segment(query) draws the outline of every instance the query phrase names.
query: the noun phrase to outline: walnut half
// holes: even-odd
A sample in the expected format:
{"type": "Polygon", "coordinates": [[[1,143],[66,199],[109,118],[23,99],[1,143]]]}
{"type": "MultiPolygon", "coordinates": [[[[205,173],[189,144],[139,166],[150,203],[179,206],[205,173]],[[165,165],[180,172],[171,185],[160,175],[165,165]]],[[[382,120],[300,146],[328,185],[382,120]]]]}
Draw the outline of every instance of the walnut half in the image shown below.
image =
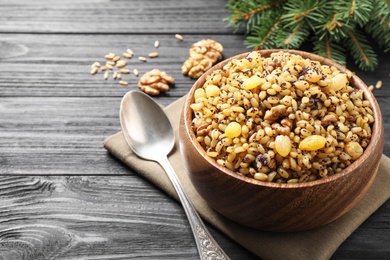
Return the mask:
{"type": "Polygon", "coordinates": [[[189,57],[184,63],[182,67],[182,74],[187,75],[192,78],[196,79],[200,77],[203,73],[213,66],[216,62],[222,59],[223,46],[219,43],[213,40],[209,39],[205,39],[197,42],[193,44],[189,51],[189,57]]]}
{"type": "Polygon", "coordinates": [[[171,88],[168,86],[174,84],[174,78],[170,76],[165,72],[163,72],[157,69],[154,69],[150,71],[145,73],[140,79],[138,83],[138,87],[147,94],[155,96],[160,94],[161,92],[165,92],[169,90],[171,88]]]}

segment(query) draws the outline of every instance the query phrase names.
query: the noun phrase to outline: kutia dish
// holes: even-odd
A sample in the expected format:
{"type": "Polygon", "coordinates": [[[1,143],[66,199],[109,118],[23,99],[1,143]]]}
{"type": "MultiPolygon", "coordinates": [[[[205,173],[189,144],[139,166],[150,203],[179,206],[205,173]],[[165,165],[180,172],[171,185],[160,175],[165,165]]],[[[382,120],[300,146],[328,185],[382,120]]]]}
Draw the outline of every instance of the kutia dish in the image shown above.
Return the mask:
{"type": "Polygon", "coordinates": [[[223,61],[206,72],[194,85],[187,97],[183,110],[180,132],[183,153],[191,181],[202,197],[215,209],[229,218],[247,226],[276,231],[293,231],[313,228],[333,221],[351,209],[367,191],[376,175],[383,147],[383,125],[379,108],[375,98],[360,79],[345,68],[327,59],[305,52],[290,50],[266,50],[242,54],[223,61]]]}

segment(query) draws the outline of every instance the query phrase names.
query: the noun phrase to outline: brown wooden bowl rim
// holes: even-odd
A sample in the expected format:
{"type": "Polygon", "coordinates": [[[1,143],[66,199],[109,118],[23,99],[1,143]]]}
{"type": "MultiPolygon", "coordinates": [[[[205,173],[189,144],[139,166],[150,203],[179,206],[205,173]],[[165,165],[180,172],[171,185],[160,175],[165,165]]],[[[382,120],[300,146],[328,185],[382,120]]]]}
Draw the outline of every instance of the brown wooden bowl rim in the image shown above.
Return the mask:
{"type": "MultiPolygon", "coordinates": [[[[186,97],[183,109],[183,121],[186,134],[191,142],[202,157],[208,161],[213,166],[230,176],[251,184],[274,188],[299,188],[308,187],[325,184],[325,183],[332,182],[347,175],[354,168],[368,160],[370,155],[374,152],[378,142],[380,141],[383,134],[383,123],[380,109],[376,99],[365,83],[355,74],[351,72],[352,76],[352,82],[350,81],[353,86],[363,90],[365,99],[370,101],[374,116],[375,121],[372,127],[372,134],[370,142],[364,151],[363,155],[361,156],[349,166],[338,173],[323,179],[318,179],[313,181],[301,183],[280,183],[259,181],[253,178],[247,177],[218,164],[215,160],[208,156],[203,148],[198,142],[194,142],[196,139],[195,134],[191,127],[192,115],[192,111],[189,106],[192,103],[194,91],[203,85],[207,76],[213,71],[220,68],[233,59],[239,59],[244,57],[251,52],[247,52],[233,56],[222,61],[212,67],[208,70],[194,83],[186,97]]],[[[339,70],[343,72],[349,71],[347,68],[327,58],[311,53],[299,50],[283,49],[270,49],[266,50],[259,50],[259,51],[263,57],[267,57],[272,53],[281,51],[288,52],[302,56],[303,58],[307,58],[318,61],[322,64],[334,66],[339,70]]]]}

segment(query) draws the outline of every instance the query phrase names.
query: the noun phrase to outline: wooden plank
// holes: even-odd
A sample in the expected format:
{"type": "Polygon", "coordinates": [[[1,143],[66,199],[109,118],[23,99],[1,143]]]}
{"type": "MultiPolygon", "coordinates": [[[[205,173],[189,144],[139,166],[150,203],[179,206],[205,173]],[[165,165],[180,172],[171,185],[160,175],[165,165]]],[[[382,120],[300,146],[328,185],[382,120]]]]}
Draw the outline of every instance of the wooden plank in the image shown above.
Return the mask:
{"type": "MultiPolygon", "coordinates": [[[[31,34],[23,35],[17,34],[15,35],[3,35],[0,44],[0,70],[3,74],[0,78],[0,97],[13,96],[90,96],[118,97],[131,89],[135,89],[139,78],[132,74],[128,75],[123,75],[123,79],[129,82],[129,87],[123,87],[116,81],[111,78],[107,81],[103,79],[103,72],[93,76],[90,75],[90,67],[93,62],[105,63],[104,55],[111,52],[121,55],[127,48],[131,48],[135,53],[135,58],[128,60],[128,68],[132,70],[136,68],[142,74],[155,68],[165,71],[176,79],[176,83],[172,90],[161,96],[168,97],[179,97],[184,96],[195,81],[181,74],[181,66],[188,57],[188,50],[194,42],[210,37],[210,35],[186,35],[183,42],[179,41],[171,35],[82,35],[35,35],[31,34]],[[158,51],[160,55],[156,58],[150,59],[146,62],[140,62],[136,56],[146,56],[153,51],[158,51]],[[155,40],[160,40],[161,46],[156,50],[153,45],[155,40]]],[[[386,61],[390,59],[390,53],[380,57],[381,68],[374,72],[362,72],[351,65],[350,69],[365,81],[367,85],[374,84],[379,80],[383,81],[384,88],[374,92],[379,96],[390,96],[390,79],[388,75],[390,64],[386,61]]],[[[249,51],[243,44],[243,35],[213,35],[211,38],[223,44],[225,58],[244,52],[249,51]]]]}
{"type": "MultiPolygon", "coordinates": [[[[0,177],[0,194],[2,198],[0,205],[0,255],[6,260],[21,259],[143,259],[193,259],[197,257],[193,238],[182,208],[159,190],[151,188],[151,183],[131,174],[127,176],[59,176],[51,177],[47,176],[27,177],[6,176],[0,177]]],[[[354,259],[359,258],[384,259],[389,253],[387,242],[389,223],[389,217],[390,202],[387,202],[359,228],[351,235],[335,254],[334,259],[354,259]]],[[[207,225],[217,240],[232,259],[256,259],[252,254],[225,237],[209,225],[207,225]]]]}
{"type": "Polygon", "coordinates": [[[103,140],[110,135],[120,131],[119,118],[119,112],[120,98],[44,98],[0,98],[0,105],[2,113],[0,120],[0,173],[9,174],[128,174],[125,170],[118,171],[118,162],[112,159],[102,146],[103,140]]]}
{"type": "MultiPolygon", "coordinates": [[[[224,8],[226,1],[173,1],[77,0],[62,1],[58,0],[15,0],[0,2],[0,61],[0,196],[0,259],[57,259],[62,260],[101,259],[193,259],[197,257],[192,235],[182,209],[162,192],[111,156],[101,145],[104,138],[119,131],[118,109],[120,100],[124,93],[136,87],[137,78],[129,74],[129,88],[121,87],[114,81],[104,81],[101,74],[92,77],[89,73],[91,62],[103,60],[104,53],[112,52],[121,53],[130,46],[138,55],[145,55],[154,49],[153,42],[160,39],[159,57],[146,63],[131,59],[129,67],[139,69],[141,73],[154,68],[165,70],[176,78],[176,85],[168,94],[155,98],[161,104],[166,105],[187,93],[194,81],[181,75],[180,68],[192,43],[205,38],[219,40],[225,47],[225,58],[248,50],[243,44],[242,30],[235,36],[222,19],[226,16],[224,8]],[[174,33],[183,34],[184,42],[176,41],[174,33]]],[[[334,259],[384,259],[389,255],[388,240],[390,202],[387,202],[357,230],[335,253],[334,259]]],[[[387,105],[390,93],[388,72],[390,71],[389,54],[380,56],[380,69],[373,73],[363,73],[350,66],[369,85],[381,79],[386,86],[375,92],[381,105],[386,130],[390,127],[390,109],[387,105]]],[[[253,255],[209,226],[213,235],[232,259],[256,259],[253,255]]],[[[385,154],[390,155],[390,137],[385,133],[385,154]]]]}
{"type": "MultiPolygon", "coordinates": [[[[172,90],[162,96],[170,96],[179,97],[185,94],[195,81],[181,74],[181,66],[188,57],[188,51],[192,44],[202,39],[209,38],[211,35],[184,35],[184,41],[179,41],[172,35],[138,35],[134,36],[122,35],[25,35],[16,35],[4,35],[1,40],[3,51],[0,51],[0,69],[2,73],[0,80],[0,97],[9,96],[114,96],[121,96],[131,89],[137,88],[138,78],[133,74],[123,75],[123,79],[129,82],[129,87],[123,87],[116,81],[111,78],[107,81],[103,79],[103,72],[93,76],[90,75],[90,65],[96,61],[105,64],[104,56],[111,51],[121,56],[130,47],[136,55],[131,60],[127,60],[127,66],[131,71],[135,68],[139,70],[140,75],[155,68],[165,71],[175,78],[176,82],[172,90]],[[158,51],[159,57],[142,62],[137,59],[138,55],[147,57],[151,51],[158,51]],[[155,49],[154,44],[155,40],[160,40],[160,47],[155,49]]],[[[211,38],[222,43],[225,49],[224,56],[229,57],[248,50],[243,44],[243,36],[237,35],[222,36],[218,35],[211,38]]]]}
{"type": "MultiPolygon", "coordinates": [[[[1,259],[13,260],[32,259],[36,260],[51,259],[191,259],[197,258],[197,252],[190,228],[180,205],[175,203],[158,189],[154,189],[144,180],[131,175],[122,177],[71,176],[67,177],[0,177],[0,194],[2,198],[0,205],[0,253],[1,259]]],[[[246,259],[255,259],[253,255],[209,226],[216,239],[234,259],[242,257],[246,259]]]]}
{"type": "Polygon", "coordinates": [[[0,2],[0,33],[82,33],[86,34],[95,33],[115,34],[144,33],[152,34],[169,33],[197,33],[201,34],[205,32],[212,34],[231,33],[233,29],[227,27],[227,22],[222,21],[227,15],[225,7],[226,1],[222,0],[214,1],[201,0],[195,1],[180,1],[138,0],[129,2],[125,0],[76,0],[64,1],[58,0],[50,1],[50,5],[45,1],[16,0],[11,2],[4,1],[0,2]]]}
{"type": "MultiPolygon", "coordinates": [[[[0,174],[19,174],[23,175],[34,174],[76,175],[89,174],[101,175],[114,174],[128,174],[126,170],[120,168],[117,161],[112,159],[101,145],[105,138],[120,131],[119,114],[119,108],[121,97],[113,98],[97,97],[93,98],[49,97],[9,97],[0,99],[0,108],[2,112],[0,118],[0,174]]],[[[385,129],[390,129],[390,108],[387,104],[387,97],[378,97],[381,106],[385,125],[385,129]]],[[[390,156],[390,142],[389,133],[385,132],[385,154],[390,156]]],[[[160,101],[172,101],[172,99],[156,99],[160,101]]]]}

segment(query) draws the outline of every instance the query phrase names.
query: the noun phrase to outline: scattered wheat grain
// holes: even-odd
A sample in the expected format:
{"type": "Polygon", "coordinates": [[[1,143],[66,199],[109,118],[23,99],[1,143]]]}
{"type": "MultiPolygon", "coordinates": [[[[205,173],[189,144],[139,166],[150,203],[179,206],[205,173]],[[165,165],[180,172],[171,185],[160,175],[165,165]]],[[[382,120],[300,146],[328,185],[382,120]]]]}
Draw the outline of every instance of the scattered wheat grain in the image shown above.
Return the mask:
{"type": "Polygon", "coordinates": [[[134,53],[129,47],[127,50],[127,53],[131,55],[132,57],[134,54],[134,53]]]}
{"type": "Polygon", "coordinates": [[[113,60],[115,56],[115,54],[114,53],[110,53],[106,55],[105,54],[105,59],[109,60],[113,60]]]}
{"type": "Polygon", "coordinates": [[[91,69],[95,68],[99,68],[101,66],[99,62],[95,62],[91,65],[91,69]]]}
{"type": "Polygon", "coordinates": [[[114,62],[116,62],[120,60],[120,56],[115,56],[113,59],[114,62]]]}
{"type": "Polygon", "coordinates": [[[182,38],[184,37],[179,34],[175,34],[175,38],[180,41],[183,41],[184,38],[182,38]]]}
{"type": "Polygon", "coordinates": [[[151,52],[151,54],[150,52],[148,56],[151,58],[155,58],[158,57],[158,52],[151,52]]]}
{"type": "Polygon", "coordinates": [[[145,57],[141,56],[139,56],[138,59],[143,62],[146,62],[147,60],[145,57]]]}
{"type": "Polygon", "coordinates": [[[381,88],[383,84],[381,80],[377,81],[377,82],[375,86],[376,89],[380,89],[381,88]]]}
{"type": "Polygon", "coordinates": [[[128,82],[124,81],[119,81],[119,84],[123,86],[127,86],[128,84],[128,82]]]}
{"type": "Polygon", "coordinates": [[[127,62],[122,60],[120,62],[119,60],[116,64],[118,68],[122,68],[126,66],[127,64],[127,62]]]}
{"type": "Polygon", "coordinates": [[[128,69],[122,69],[119,71],[123,74],[129,74],[130,72],[130,70],[128,69]]]}
{"type": "Polygon", "coordinates": [[[124,58],[131,59],[132,57],[132,55],[126,52],[127,53],[124,53],[122,54],[124,58]]]}
{"type": "Polygon", "coordinates": [[[92,68],[92,69],[90,73],[93,75],[97,73],[98,72],[98,68],[96,67],[92,68]]]}

